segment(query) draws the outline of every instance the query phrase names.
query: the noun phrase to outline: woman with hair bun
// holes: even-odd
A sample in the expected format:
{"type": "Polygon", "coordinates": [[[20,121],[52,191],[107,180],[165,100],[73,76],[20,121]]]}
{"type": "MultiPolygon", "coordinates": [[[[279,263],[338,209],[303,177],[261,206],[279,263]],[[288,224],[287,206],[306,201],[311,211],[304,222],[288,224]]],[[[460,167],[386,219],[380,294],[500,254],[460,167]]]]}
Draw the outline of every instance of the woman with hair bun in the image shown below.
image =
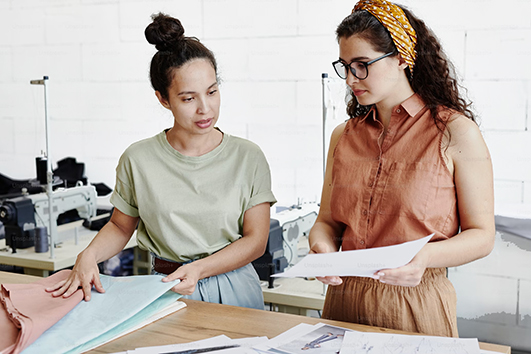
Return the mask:
{"type": "Polygon", "coordinates": [[[456,320],[456,294],[444,268],[462,265],[488,255],[494,246],[493,176],[490,155],[467,102],[460,94],[453,67],[442,51],[440,43],[428,27],[408,10],[385,0],[362,0],[356,4],[352,13],[341,22],[336,31],[339,48],[339,59],[333,63],[336,73],[345,80],[351,95],[347,108],[350,119],[336,128],[332,134],[319,215],[309,235],[312,254],[388,246],[418,239],[434,233],[432,239],[407,265],[394,269],[382,269],[370,277],[323,277],[318,279],[329,285],[323,312],[325,318],[440,336],[458,336],[456,320]]]}
{"type": "Polygon", "coordinates": [[[49,289],[54,295],[68,297],[81,286],[85,300],[89,301],[92,285],[98,292],[104,292],[99,277],[97,263],[112,257],[124,248],[137,226],[137,241],[139,246],[153,255],[153,272],[166,275],[163,281],[181,280],[172,290],[192,299],[239,306],[263,309],[263,298],[258,276],[250,263],[263,254],[268,240],[270,208],[276,201],[272,192],[269,166],[260,148],[251,142],[225,133],[215,127],[219,116],[220,102],[216,61],[213,54],[197,38],[184,36],[184,29],[179,20],[163,14],[157,14],[145,31],[146,39],[158,49],[152,60],[150,70],[151,82],[159,102],[173,114],[174,125],[153,137],[132,144],[121,157],[117,169],[116,185],[110,200],[115,207],[111,219],[78,258],[69,278],[49,289]]]}

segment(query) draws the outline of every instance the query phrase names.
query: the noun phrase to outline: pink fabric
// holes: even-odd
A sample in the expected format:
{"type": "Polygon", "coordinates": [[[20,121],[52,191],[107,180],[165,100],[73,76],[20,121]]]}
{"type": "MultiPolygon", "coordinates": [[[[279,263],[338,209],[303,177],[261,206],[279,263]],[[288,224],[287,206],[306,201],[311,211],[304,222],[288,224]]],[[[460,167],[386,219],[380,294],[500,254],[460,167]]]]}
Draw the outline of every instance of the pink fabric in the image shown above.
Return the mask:
{"type": "Polygon", "coordinates": [[[2,284],[0,290],[0,354],[19,353],[31,344],[44,332],[58,321],[76,306],[84,298],[81,290],[76,291],[70,298],[52,297],[51,293],[45,292],[46,288],[68,277],[70,270],[64,270],[30,284],[2,284]]]}

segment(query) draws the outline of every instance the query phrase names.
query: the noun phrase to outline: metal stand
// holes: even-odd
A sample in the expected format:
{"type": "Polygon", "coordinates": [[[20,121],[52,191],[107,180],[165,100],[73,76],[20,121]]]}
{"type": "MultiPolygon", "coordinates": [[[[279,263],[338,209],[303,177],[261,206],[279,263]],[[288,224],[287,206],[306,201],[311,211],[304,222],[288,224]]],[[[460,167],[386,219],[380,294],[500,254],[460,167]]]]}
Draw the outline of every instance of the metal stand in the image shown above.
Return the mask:
{"type": "Polygon", "coordinates": [[[47,168],[47,178],[46,191],[48,198],[48,204],[49,220],[48,231],[50,246],[50,258],[55,258],[54,252],[55,242],[55,226],[53,215],[53,190],[52,186],[53,182],[53,174],[51,166],[51,162],[49,142],[49,127],[48,104],[47,82],[50,78],[47,76],[43,76],[43,79],[39,80],[31,80],[29,84],[36,85],[43,85],[44,87],[45,120],[46,148],[47,168]]]}
{"type": "MultiPolygon", "coordinates": [[[[326,122],[328,106],[327,107],[328,100],[327,93],[327,89],[329,81],[328,74],[326,73],[322,73],[321,82],[322,80],[322,152],[323,184],[324,186],[324,180],[326,172],[326,122]]],[[[323,283],[322,295],[325,296],[327,289],[327,285],[323,283]]]]}
{"type": "Polygon", "coordinates": [[[327,93],[327,88],[329,81],[327,73],[322,73],[321,82],[322,80],[322,153],[323,183],[326,170],[326,119],[328,107],[327,104],[328,100],[327,93]]]}

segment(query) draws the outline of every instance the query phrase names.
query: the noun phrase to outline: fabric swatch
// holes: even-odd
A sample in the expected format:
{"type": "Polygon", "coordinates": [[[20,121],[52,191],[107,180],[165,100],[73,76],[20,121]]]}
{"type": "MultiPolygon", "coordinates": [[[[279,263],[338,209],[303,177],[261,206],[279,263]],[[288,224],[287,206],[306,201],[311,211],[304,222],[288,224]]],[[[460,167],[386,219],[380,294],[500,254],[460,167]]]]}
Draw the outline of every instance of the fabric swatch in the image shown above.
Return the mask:
{"type": "Polygon", "coordinates": [[[69,277],[70,270],[64,270],[30,284],[2,284],[0,290],[0,354],[18,354],[36,340],[40,335],[57,322],[83,300],[83,291],[77,291],[70,298],[54,297],[44,289],[69,277]]]}
{"type": "Polygon", "coordinates": [[[32,344],[24,350],[24,354],[58,353],[78,353],[102,344],[140,322],[177,301],[182,296],[169,290],[179,282],[177,281],[165,283],[160,280],[165,276],[154,275],[119,277],[100,275],[101,282],[106,292],[102,294],[93,289],[90,302],[82,301],[54,325],[45,332],[32,344]]]}

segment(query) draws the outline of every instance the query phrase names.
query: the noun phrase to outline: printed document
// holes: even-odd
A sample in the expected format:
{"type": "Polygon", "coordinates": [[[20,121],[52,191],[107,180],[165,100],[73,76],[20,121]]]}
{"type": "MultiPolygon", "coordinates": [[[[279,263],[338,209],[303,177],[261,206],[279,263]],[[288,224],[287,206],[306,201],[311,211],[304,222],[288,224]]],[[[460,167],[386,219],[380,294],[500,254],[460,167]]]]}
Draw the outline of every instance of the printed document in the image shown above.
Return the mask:
{"type": "Polygon", "coordinates": [[[409,263],[414,257],[431,238],[435,234],[432,234],[423,238],[413,241],[391,246],[359,250],[314,254],[308,254],[298,263],[283,273],[275,274],[272,277],[304,277],[327,276],[351,276],[370,277],[379,270],[397,268],[409,263]]]}

